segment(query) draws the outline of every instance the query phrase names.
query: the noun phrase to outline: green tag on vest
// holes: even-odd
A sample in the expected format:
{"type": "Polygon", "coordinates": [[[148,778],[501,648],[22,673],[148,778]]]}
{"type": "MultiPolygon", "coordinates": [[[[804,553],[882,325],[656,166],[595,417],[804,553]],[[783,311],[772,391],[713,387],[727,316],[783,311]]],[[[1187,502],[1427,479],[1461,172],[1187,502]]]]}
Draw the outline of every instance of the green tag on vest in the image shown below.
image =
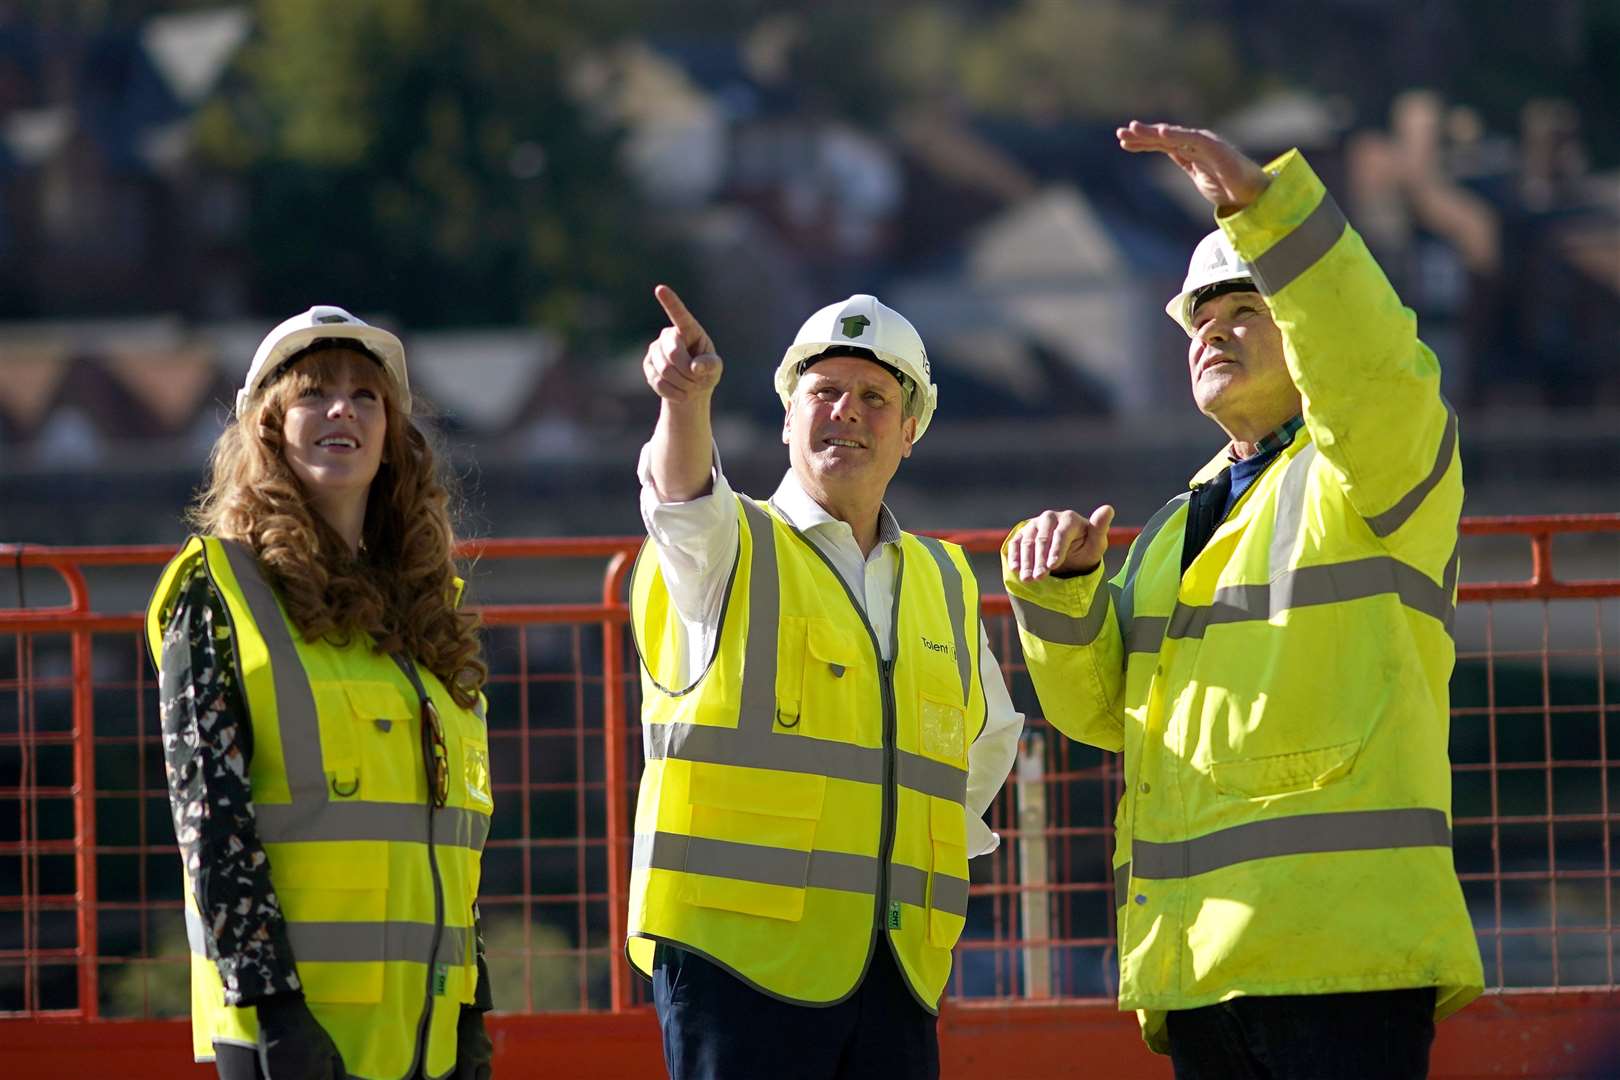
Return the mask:
{"type": "Polygon", "coordinates": [[[891,901],[888,912],[888,916],[887,925],[889,930],[899,930],[901,927],[901,904],[897,901],[891,901]]]}
{"type": "Polygon", "coordinates": [[[449,965],[445,963],[437,963],[434,968],[433,991],[433,996],[445,996],[447,986],[449,965]]]}

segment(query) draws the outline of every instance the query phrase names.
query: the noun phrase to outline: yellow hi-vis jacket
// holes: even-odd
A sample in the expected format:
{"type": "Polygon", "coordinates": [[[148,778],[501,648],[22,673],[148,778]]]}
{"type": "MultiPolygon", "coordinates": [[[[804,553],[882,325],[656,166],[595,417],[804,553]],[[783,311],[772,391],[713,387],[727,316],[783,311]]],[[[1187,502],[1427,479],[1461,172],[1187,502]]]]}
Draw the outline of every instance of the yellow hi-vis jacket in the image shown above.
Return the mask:
{"type": "MultiPolygon", "coordinates": [[[[432,808],[423,759],[420,704],[416,690],[390,656],[374,652],[368,637],[342,647],[302,639],[249,548],[235,542],[194,536],[164,571],[147,611],[146,632],[153,657],[161,656],[164,627],[180,586],[199,562],[225,603],[241,682],[255,737],[249,776],[257,821],[307,1005],[341,1052],[349,1076],[374,1080],[445,1074],[454,1067],[460,1005],[474,1001],[477,976],[472,915],[492,808],[486,727],[480,713],[460,708],[431,671],[417,669],[443,723],[450,778],[447,806],[432,808]]],[[[193,1044],[197,1060],[211,1060],[214,1043],[256,1044],[256,1009],[226,1006],[216,964],[207,957],[193,881],[186,881],[186,916],[191,948],[193,1044]]]]}
{"type": "MultiPolygon", "coordinates": [[[[1437,986],[1437,1018],[1461,1008],[1483,988],[1480,955],[1452,862],[1447,744],[1462,483],[1455,414],[1439,396],[1439,365],[1374,260],[1301,156],[1293,151],[1267,166],[1275,178],[1256,204],[1220,221],[1240,256],[1248,260],[1283,337],[1287,367],[1303,398],[1304,429],[1244,493],[1184,575],[1180,566],[1189,495],[1179,496],[1150,519],[1117,575],[1007,582],[1031,675],[1048,720],[1072,738],[1124,753],[1125,787],[1115,822],[1121,1008],[1139,1009],[1148,1045],[1164,1052],[1163,1013],[1241,997],[1437,986]]],[[[1194,479],[1207,480],[1225,466],[1223,454],[1194,479]]]]}
{"type": "Polygon", "coordinates": [[[739,496],[739,543],[714,656],[690,687],[680,677],[679,621],[656,558],[644,547],[632,580],[633,629],[642,660],[644,768],[635,821],[627,950],[634,967],[650,976],[656,941],[668,941],[715,961],[756,989],[797,1004],[832,1004],[855,991],[877,948],[891,948],[919,1003],[936,1011],[967,909],[966,792],[969,747],[984,726],[977,580],[959,547],[902,533],[891,658],[882,662],[874,633],[840,576],[808,539],[765,506],[739,496]]]}

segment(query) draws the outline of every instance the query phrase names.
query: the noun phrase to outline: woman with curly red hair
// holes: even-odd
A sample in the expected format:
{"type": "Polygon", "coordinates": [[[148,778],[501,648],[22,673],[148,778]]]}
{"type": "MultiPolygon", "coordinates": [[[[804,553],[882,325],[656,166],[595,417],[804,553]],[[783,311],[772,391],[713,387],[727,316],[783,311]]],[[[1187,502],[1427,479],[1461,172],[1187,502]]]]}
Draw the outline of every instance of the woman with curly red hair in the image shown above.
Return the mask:
{"type": "Polygon", "coordinates": [[[214,447],[208,484],[189,517],[199,530],[169,565],[147,611],[147,634],[158,663],[166,774],[186,879],[188,937],[192,954],[193,1044],[198,1061],[213,1060],[223,1080],[488,1078],[492,1051],[481,1016],[492,1004],[475,914],[480,862],[492,807],[482,689],[486,675],[474,616],[460,611],[447,483],[430,443],[413,419],[403,346],[396,337],[335,307],[317,306],[278,325],[260,344],[229,424],[214,447]]]}

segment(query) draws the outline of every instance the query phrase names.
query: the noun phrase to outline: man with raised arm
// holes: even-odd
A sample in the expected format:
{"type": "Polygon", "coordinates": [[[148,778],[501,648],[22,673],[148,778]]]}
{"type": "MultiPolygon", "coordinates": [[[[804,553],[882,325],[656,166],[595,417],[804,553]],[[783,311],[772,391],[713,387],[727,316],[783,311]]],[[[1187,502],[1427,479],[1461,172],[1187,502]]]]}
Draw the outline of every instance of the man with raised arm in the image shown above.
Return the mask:
{"type": "Polygon", "coordinates": [[[978,587],[967,559],[956,545],[903,532],[883,501],[888,483],[930,423],[938,397],[922,342],[911,323],[870,295],[855,295],[812,314],[775,370],[791,467],[768,502],[732,491],[711,438],[710,401],[723,367],[712,340],[671,289],[655,290],[671,323],[647,349],[643,373],[660,400],[659,420],[639,464],[642,512],[649,536],[632,579],[632,624],[642,663],[644,766],[636,815],[627,948],[632,965],[651,978],[669,1072],[675,1079],[938,1077],[937,1008],[967,911],[968,859],[997,846],[981,817],[1010,770],[1021,726],[981,625],[978,587]]]}
{"type": "Polygon", "coordinates": [[[1048,720],[1071,737],[1124,754],[1125,790],[1115,826],[1121,1008],[1138,1009],[1148,1045],[1171,1055],[1177,1078],[1423,1078],[1436,1020],[1458,1010],[1482,990],[1481,961],[1452,861],[1447,743],[1462,482],[1456,416],[1440,395],[1438,362],[1363,243],[1297,150],[1261,167],[1209,131],[1134,122],[1117,132],[1123,150],[1167,154],[1214,207],[1218,228],[1196,247],[1183,289],[1166,310],[1189,333],[1188,365],[1195,404],[1225,431],[1229,443],[1146,526],[1112,580],[1101,571],[1113,509],[1048,511],[1014,529],[1004,548],[1004,572],[1030,671],[1048,720]]]}

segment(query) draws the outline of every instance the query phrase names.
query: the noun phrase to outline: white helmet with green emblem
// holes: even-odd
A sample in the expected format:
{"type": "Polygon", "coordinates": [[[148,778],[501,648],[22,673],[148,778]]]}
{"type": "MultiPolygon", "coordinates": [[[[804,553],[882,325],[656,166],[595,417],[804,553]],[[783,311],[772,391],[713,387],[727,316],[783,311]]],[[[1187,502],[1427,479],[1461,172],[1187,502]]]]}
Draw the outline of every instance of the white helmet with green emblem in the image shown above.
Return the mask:
{"type": "Polygon", "coordinates": [[[918,418],[913,442],[922,437],[937,406],[938,388],[932,383],[930,364],[921,337],[907,319],[869,294],[858,294],[818,310],[803,324],[776,371],[775,386],[784,406],[788,408],[798,377],[811,360],[831,352],[867,353],[897,376],[906,392],[906,415],[918,418]]]}

